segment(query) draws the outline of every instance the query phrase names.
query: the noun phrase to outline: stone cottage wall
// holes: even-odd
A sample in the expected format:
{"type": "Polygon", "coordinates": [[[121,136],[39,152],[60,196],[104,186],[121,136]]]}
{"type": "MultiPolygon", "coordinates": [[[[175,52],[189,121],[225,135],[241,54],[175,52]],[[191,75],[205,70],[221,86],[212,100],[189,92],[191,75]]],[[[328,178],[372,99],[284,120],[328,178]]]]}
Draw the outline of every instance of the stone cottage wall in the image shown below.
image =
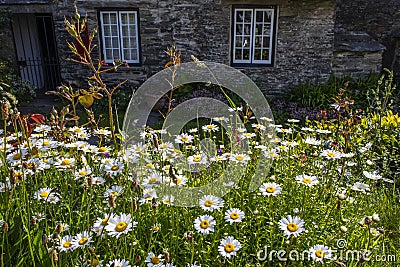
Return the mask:
{"type": "MultiPolygon", "coordinates": [[[[116,73],[107,74],[107,81],[112,84],[116,84],[123,80],[128,79],[126,87],[133,90],[139,86],[144,80],[162,69],[165,63],[169,60],[165,52],[167,47],[175,43],[182,54],[182,62],[191,61],[190,56],[194,55],[201,60],[230,64],[231,4],[265,4],[278,6],[278,23],[275,66],[271,67],[250,67],[239,69],[252,78],[266,95],[280,93],[302,80],[324,81],[331,72],[333,55],[334,37],[335,0],[272,0],[268,1],[256,0],[239,1],[231,0],[207,0],[203,1],[185,0],[140,0],[136,1],[126,0],[94,0],[88,1],[78,0],[77,5],[81,14],[87,14],[89,27],[93,28],[98,26],[98,8],[139,8],[142,63],[141,67],[122,68],[116,73]]],[[[40,6],[28,5],[12,7],[12,12],[48,12],[53,14],[58,50],[60,60],[62,81],[83,88],[87,86],[85,78],[89,73],[85,67],[65,60],[73,56],[69,50],[66,41],[72,41],[64,28],[64,17],[71,17],[74,13],[73,0],[57,0],[53,4],[40,6]]],[[[96,38],[97,49],[94,54],[95,59],[99,57],[100,46],[96,38]]]]}
{"type": "Polygon", "coordinates": [[[347,1],[349,0],[337,0],[336,22],[335,29],[336,32],[358,32],[363,31],[367,33],[373,38],[385,46],[385,50],[382,56],[382,67],[393,69],[397,73],[397,77],[400,77],[399,44],[400,38],[400,0],[371,1],[359,0],[347,1]]]}

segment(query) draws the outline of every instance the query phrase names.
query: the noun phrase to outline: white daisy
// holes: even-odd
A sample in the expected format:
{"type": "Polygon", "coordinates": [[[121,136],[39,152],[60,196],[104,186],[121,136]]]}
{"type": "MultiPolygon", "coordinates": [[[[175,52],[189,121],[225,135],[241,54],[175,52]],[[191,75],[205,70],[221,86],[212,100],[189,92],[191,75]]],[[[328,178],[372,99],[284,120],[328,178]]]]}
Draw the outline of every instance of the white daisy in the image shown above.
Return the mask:
{"type": "Polygon", "coordinates": [[[298,217],[289,215],[288,214],[287,218],[282,218],[278,223],[280,229],[284,231],[284,236],[288,236],[288,237],[292,236],[297,237],[305,230],[303,227],[305,222],[298,217]]]}
{"type": "Polygon", "coordinates": [[[67,252],[74,249],[73,242],[73,237],[68,235],[66,236],[64,236],[60,241],[60,245],[59,243],[58,250],[61,252],[67,252]]]}
{"type": "Polygon", "coordinates": [[[114,176],[118,174],[123,171],[124,167],[124,165],[123,163],[118,161],[118,160],[115,159],[107,163],[102,165],[102,169],[103,167],[106,173],[111,175],[114,176]]]}
{"type": "Polygon", "coordinates": [[[74,175],[76,180],[80,178],[86,177],[87,176],[91,174],[92,172],[92,171],[89,165],[85,166],[81,168],[80,169],[75,171],[74,175]]]}
{"type": "Polygon", "coordinates": [[[152,172],[148,177],[143,180],[143,185],[146,187],[152,187],[152,186],[160,184],[162,181],[162,176],[157,172],[152,172]]]}
{"type": "Polygon", "coordinates": [[[319,183],[319,181],[317,177],[316,176],[312,176],[304,174],[303,174],[295,177],[295,178],[297,182],[307,186],[310,187],[311,187],[319,183]]]}
{"type": "Polygon", "coordinates": [[[245,216],[244,212],[236,208],[231,208],[233,209],[230,209],[225,212],[225,216],[224,219],[231,224],[238,222],[242,222],[242,221],[245,216]]]}
{"type": "Polygon", "coordinates": [[[104,196],[106,198],[108,198],[111,194],[115,198],[119,196],[123,193],[123,188],[121,186],[115,185],[105,191],[104,196]]]}
{"type": "Polygon", "coordinates": [[[370,191],[369,185],[364,183],[356,182],[351,188],[352,190],[360,192],[365,193],[370,191]]]}
{"type": "Polygon", "coordinates": [[[332,257],[332,252],[331,248],[328,247],[323,245],[316,245],[309,249],[310,256],[314,261],[323,263],[325,259],[331,259],[332,257]]]}
{"type": "Polygon", "coordinates": [[[87,246],[92,242],[92,238],[90,234],[90,232],[86,231],[82,232],[84,233],[80,233],[73,237],[72,241],[74,249],[81,248],[83,248],[87,246]]]}
{"type": "Polygon", "coordinates": [[[328,150],[323,150],[320,155],[320,156],[324,157],[328,159],[340,159],[342,157],[342,153],[338,151],[327,149],[328,150]]]}
{"type": "Polygon", "coordinates": [[[54,164],[54,166],[58,169],[64,170],[69,169],[73,169],[75,166],[75,158],[67,157],[62,157],[58,159],[57,158],[54,164]]]}
{"type": "Polygon", "coordinates": [[[242,246],[240,242],[233,237],[232,236],[228,236],[228,237],[222,240],[219,245],[218,250],[221,255],[226,258],[231,258],[231,256],[235,256],[237,252],[242,246]]]}
{"type": "Polygon", "coordinates": [[[304,143],[315,146],[317,146],[321,145],[322,141],[312,137],[307,137],[304,141],[304,143]]]}
{"type": "Polygon", "coordinates": [[[188,144],[192,142],[194,138],[193,136],[185,133],[181,133],[183,134],[177,135],[176,139],[175,137],[175,142],[179,144],[188,144]]]}
{"type": "Polygon", "coordinates": [[[131,267],[131,266],[127,260],[123,259],[114,259],[116,260],[108,261],[110,262],[106,264],[106,267],[131,267]]]}
{"type": "Polygon", "coordinates": [[[34,198],[36,199],[46,201],[51,194],[52,194],[52,190],[54,189],[50,188],[41,188],[35,193],[34,198]]]}
{"type": "Polygon", "coordinates": [[[377,171],[371,172],[363,171],[363,175],[368,178],[372,180],[376,180],[375,181],[383,178],[382,177],[382,176],[377,173],[377,171]]]}
{"type": "Polygon", "coordinates": [[[199,216],[194,222],[194,226],[197,231],[203,234],[209,234],[209,233],[214,231],[214,227],[216,223],[216,222],[212,216],[206,215],[201,215],[203,216],[199,216]]]}
{"type": "Polygon", "coordinates": [[[235,162],[238,163],[245,163],[250,160],[250,157],[246,154],[232,154],[229,158],[230,160],[235,162]]]}
{"type": "Polygon", "coordinates": [[[107,223],[109,223],[105,227],[105,229],[108,233],[108,235],[113,236],[117,238],[119,238],[119,236],[123,234],[127,234],[128,232],[132,231],[132,227],[137,227],[135,226],[139,223],[132,221],[131,214],[123,214],[123,213],[120,215],[116,215],[110,218],[107,223]]]}
{"type": "Polygon", "coordinates": [[[198,154],[190,156],[187,158],[188,164],[192,165],[197,164],[206,164],[207,162],[207,160],[206,155],[205,155],[201,153],[202,154],[198,154]]]}
{"type": "Polygon", "coordinates": [[[281,190],[282,189],[280,185],[275,183],[265,183],[261,185],[259,189],[263,196],[275,196],[279,194],[280,194],[281,190]]]}
{"type": "Polygon", "coordinates": [[[207,196],[203,196],[199,201],[199,204],[201,208],[205,211],[208,211],[213,212],[214,210],[218,210],[223,207],[224,203],[223,199],[220,198],[215,196],[209,195],[205,195],[207,196]]]}
{"type": "Polygon", "coordinates": [[[152,252],[149,252],[145,260],[146,264],[147,262],[147,267],[162,267],[164,259],[163,259],[161,254],[157,256],[152,252]]]}
{"type": "Polygon", "coordinates": [[[217,125],[213,124],[208,124],[210,125],[206,125],[202,126],[203,131],[208,132],[215,132],[219,130],[219,127],[217,125]]]}

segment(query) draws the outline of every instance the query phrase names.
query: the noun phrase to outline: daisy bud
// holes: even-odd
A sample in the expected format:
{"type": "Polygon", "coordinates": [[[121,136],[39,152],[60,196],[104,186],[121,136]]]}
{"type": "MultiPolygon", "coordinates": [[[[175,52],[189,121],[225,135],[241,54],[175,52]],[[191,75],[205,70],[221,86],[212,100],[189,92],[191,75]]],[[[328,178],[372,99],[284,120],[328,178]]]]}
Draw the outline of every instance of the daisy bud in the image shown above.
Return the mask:
{"type": "Polygon", "coordinates": [[[109,206],[112,208],[116,207],[115,206],[115,199],[113,194],[110,194],[108,197],[109,202],[109,206]]]}
{"type": "Polygon", "coordinates": [[[8,232],[9,228],[9,226],[7,222],[4,222],[2,226],[2,228],[4,232],[8,232]]]}
{"type": "Polygon", "coordinates": [[[46,234],[43,234],[42,237],[42,243],[45,245],[43,246],[47,246],[48,242],[48,238],[46,234]]]}
{"type": "Polygon", "coordinates": [[[52,250],[52,261],[55,263],[59,262],[58,261],[58,255],[56,250],[52,250]]]}
{"type": "Polygon", "coordinates": [[[58,224],[56,230],[57,234],[60,234],[62,231],[62,225],[60,224],[58,224]]]}
{"type": "Polygon", "coordinates": [[[168,251],[166,251],[168,250],[164,251],[164,256],[165,262],[169,263],[170,261],[170,256],[168,251]]]}
{"type": "Polygon", "coordinates": [[[293,211],[294,214],[298,214],[299,213],[299,209],[298,208],[294,208],[293,211]]]}
{"type": "Polygon", "coordinates": [[[194,242],[194,238],[191,232],[187,232],[189,233],[185,233],[185,237],[186,239],[189,243],[193,243],[194,242]]]}
{"type": "Polygon", "coordinates": [[[258,215],[259,213],[259,211],[258,210],[254,210],[253,214],[254,212],[254,215],[258,215]]]}
{"type": "Polygon", "coordinates": [[[348,230],[346,226],[340,226],[340,230],[341,232],[346,233],[348,230]]]}
{"type": "Polygon", "coordinates": [[[34,225],[36,225],[37,221],[37,220],[34,216],[31,220],[31,224],[34,225]]]}
{"type": "Polygon", "coordinates": [[[137,211],[137,201],[135,197],[132,201],[132,209],[133,213],[137,211]]]}
{"type": "Polygon", "coordinates": [[[93,247],[89,247],[88,249],[90,253],[90,254],[95,255],[95,252],[93,247]]]}
{"type": "Polygon", "coordinates": [[[372,216],[372,220],[375,222],[379,222],[380,220],[379,215],[376,213],[375,212],[372,216]]]}
{"type": "Polygon", "coordinates": [[[342,193],[341,194],[337,194],[339,195],[337,196],[339,200],[345,200],[346,199],[346,195],[342,193]]]}
{"type": "Polygon", "coordinates": [[[94,185],[93,184],[93,178],[91,175],[87,180],[87,184],[90,186],[94,185]]]}
{"type": "Polygon", "coordinates": [[[222,259],[221,260],[221,265],[225,265],[226,262],[224,258],[222,259]]]}

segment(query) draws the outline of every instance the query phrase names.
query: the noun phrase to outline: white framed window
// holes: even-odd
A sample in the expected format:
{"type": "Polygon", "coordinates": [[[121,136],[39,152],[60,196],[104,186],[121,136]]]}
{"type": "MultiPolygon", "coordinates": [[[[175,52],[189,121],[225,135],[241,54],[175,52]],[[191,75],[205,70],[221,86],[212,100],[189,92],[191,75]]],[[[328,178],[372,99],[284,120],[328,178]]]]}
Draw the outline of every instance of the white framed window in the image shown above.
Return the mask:
{"type": "Polygon", "coordinates": [[[232,65],[266,65],[271,66],[274,64],[275,48],[276,24],[277,18],[276,6],[262,6],[258,7],[244,6],[233,6],[232,11],[232,65]]]}
{"type": "Polygon", "coordinates": [[[101,34],[102,46],[102,52],[103,58],[106,63],[112,63],[116,60],[120,60],[128,63],[139,64],[140,62],[139,30],[138,24],[139,22],[138,15],[138,11],[100,11],[101,34]]]}

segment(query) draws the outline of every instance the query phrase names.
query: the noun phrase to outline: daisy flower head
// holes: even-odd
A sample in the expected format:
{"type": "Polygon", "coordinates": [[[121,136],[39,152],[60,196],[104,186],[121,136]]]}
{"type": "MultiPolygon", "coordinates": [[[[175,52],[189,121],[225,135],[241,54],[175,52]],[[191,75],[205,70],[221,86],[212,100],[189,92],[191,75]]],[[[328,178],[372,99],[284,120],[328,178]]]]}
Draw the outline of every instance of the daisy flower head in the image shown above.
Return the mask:
{"type": "Polygon", "coordinates": [[[106,198],[107,198],[111,195],[115,198],[119,196],[123,193],[123,189],[122,187],[117,185],[113,185],[113,186],[105,191],[104,196],[106,198]]]}
{"type": "Polygon", "coordinates": [[[110,262],[106,264],[106,267],[118,267],[116,266],[123,267],[131,267],[131,266],[127,260],[123,259],[114,259],[116,260],[108,261],[110,262]]]}
{"type": "Polygon", "coordinates": [[[207,215],[202,215],[195,219],[194,226],[197,231],[205,235],[209,234],[209,233],[214,231],[214,229],[216,222],[214,219],[214,217],[207,215]]]}
{"type": "Polygon", "coordinates": [[[233,237],[232,236],[228,236],[228,237],[222,240],[218,248],[219,253],[225,258],[231,258],[231,257],[236,255],[237,251],[242,247],[241,243],[233,237]]]}
{"type": "Polygon", "coordinates": [[[264,125],[260,124],[252,124],[252,126],[254,129],[261,130],[265,130],[266,128],[264,125]]]}
{"type": "Polygon", "coordinates": [[[138,223],[134,221],[132,221],[131,214],[123,214],[119,215],[116,215],[110,218],[107,222],[107,226],[105,226],[105,229],[108,233],[108,235],[118,238],[123,234],[127,234],[128,232],[132,231],[132,227],[136,227],[138,223]]]}
{"type": "Polygon", "coordinates": [[[151,172],[150,175],[143,180],[143,185],[146,187],[151,187],[160,184],[162,181],[162,177],[159,173],[155,172],[151,172]]]}
{"type": "Polygon", "coordinates": [[[357,182],[350,188],[354,191],[365,193],[370,192],[370,190],[369,185],[364,183],[357,182]]]}
{"type": "Polygon", "coordinates": [[[77,180],[81,178],[85,177],[91,174],[92,172],[91,168],[89,167],[91,166],[85,166],[75,171],[74,176],[75,176],[75,180],[77,180]]]}
{"type": "Polygon", "coordinates": [[[374,181],[382,179],[382,176],[380,175],[375,171],[373,172],[363,171],[363,175],[367,178],[372,180],[376,180],[374,181]]]}
{"type": "Polygon", "coordinates": [[[40,200],[47,201],[51,195],[53,195],[55,194],[51,192],[55,189],[49,188],[40,188],[35,194],[34,198],[40,200]]]}
{"type": "Polygon", "coordinates": [[[219,127],[217,125],[213,124],[208,124],[210,125],[203,125],[202,127],[203,131],[208,132],[215,132],[219,130],[219,127]]]}
{"type": "Polygon", "coordinates": [[[304,143],[315,146],[318,146],[322,144],[322,141],[312,137],[307,137],[304,141],[304,143]]]}
{"type": "Polygon", "coordinates": [[[192,142],[194,138],[193,136],[185,133],[181,133],[183,134],[177,135],[177,137],[175,139],[175,143],[182,144],[188,144],[192,142]]]}
{"type": "Polygon", "coordinates": [[[109,136],[111,135],[111,131],[103,128],[95,130],[94,129],[94,134],[98,135],[102,135],[109,136]]]}
{"type": "Polygon", "coordinates": [[[250,161],[250,157],[246,154],[233,154],[228,158],[232,161],[238,163],[246,163],[249,159],[250,161]]]}
{"type": "Polygon", "coordinates": [[[328,247],[323,245],[318,245],[318,244],[309,249],[310,256],[314,261],[323,263],[325,259],[331,259],[332,257],[332,252],[331,248],[328,247]]]}
{"type": "Polygon", "coordinates": [[[82,232],[84,233],[80,233],[73,237],[72,241],[74,249],[81,248],[83,248],[87,246],[92,242],[92,238],[90,234],[90,232],[86,231],[82,232]]]}
{"type": "Polygon", "coordinates": [[[280,229],[284,231],[284,236],[290,237],[291,236],[298,237],[304,230],[305,232],[305,228],[303,228],[304,224],[304,221],[300,219],[300,218],[296,216],[292,217],[293,216],[289,215],[285,218],[282,218],[278,223],[280,229]]]}
{"type": "Polygon", "coordinates": [[[55,163],[54,164],[56,168],[62,170],[73,169],[75,166],[75,158],[67,157],[62,157],[58,159],[57,159],[55,163]]]}
{"type": "Polygon", "coordinates": [[[221,198],[214,196],[210,195],[206,195],[199,200],[199,204],[201,208],[205,211],[208,211],[213,212],[214,210],[218,210],[223,207],[224,203],[224,200],[221,198]]]}
{"type": "Polygon", "coordinates": [[[114,176],[118,174],[123,171],[124,167],[124,165],[123,163],[118,161],[118,160],[115,159],[103,165],[102,166],[107,174],[114,176]]]}
{"type": "Polygon", "coordinates": [[[225,216],[224,219],[232,225],[233,223],[242,222],[245,216],[244,212],[236,208],[231,208],[233,209],[230,209],[225,212],[225,216]]]}
{"type": "Polygon", "coordinates": [[[93,228],[101,228],[101,229],[106,227],[108,224],[109,219],[113,217],[115,215],[112,213],[110,214],[105,214],[104,217],[98,217],[94,223],[93,226],[93,228]]]}
{"type": "Polygon", "coordinates": [[[319,183],[319,181],[317,177],[316,176],[312,176],[304,174],[303,174],[295,177],[295,178],[297,182],[307,186],[310,187],[311,187],[319,183]]]}
{"type": "Polygon", "coordinates": [[[256,137],[256,134],[254,133],[244,133],[239,137],[242,139],[253,139],[251,138],[256,137]]]}
{"type": "Polygon", "coordinates": [[[320,156],[324,157],[328,159],[340,159],[342,157],[342,153],[338,151],[327,149],[321,152],[320,156]]]}
{"type": "Polygon", "coordinates": [[[152,188],[145,188],[143,191],[143,197],[138,201],[142,204],[146,203],[150,203],[155,199],[157,198],[157,194],[155,190],[152,188]]]}
{"type": "Polygon", "coordinates": [[[259,189],[263,196],[277,196],[279,193],[280,195],[281,189],[282,189],[280,185],[275,183],[265,183],[261,185],[259,189]]]}
{"type": "Polygon", "coordinates": [[[68,236],[64,236],[60,241],[60,245],[59,243],[58,250],[61,252],[66,252],[74,250],[73,241],[73,236],[67,235],[68,236]]]}
{"type": "Polygon", "coordinates": [[[153,253],[154,252],[149,252],[145,260],[146,264],[147,262],[147,267],[162,267],[164,259],[162,257],[164,256],[160,254],[158,256],[153,253]]]}
{"type": "Polygon", "coordinates": [[[46,215],[39,212],[35,212],[33,216],[32,214],[32,220],[35,220],[39,222],[40,221],[44,220],[46,217],[46,215]]]}
{"type": "Polygon", "coordinates": [[[206,164],[207,162],[207,158],[205,154],[201,153],[202,154],[197,154],[190,156],[187,158],[188,164],[192,165],[197,164],[206,164]]]}

